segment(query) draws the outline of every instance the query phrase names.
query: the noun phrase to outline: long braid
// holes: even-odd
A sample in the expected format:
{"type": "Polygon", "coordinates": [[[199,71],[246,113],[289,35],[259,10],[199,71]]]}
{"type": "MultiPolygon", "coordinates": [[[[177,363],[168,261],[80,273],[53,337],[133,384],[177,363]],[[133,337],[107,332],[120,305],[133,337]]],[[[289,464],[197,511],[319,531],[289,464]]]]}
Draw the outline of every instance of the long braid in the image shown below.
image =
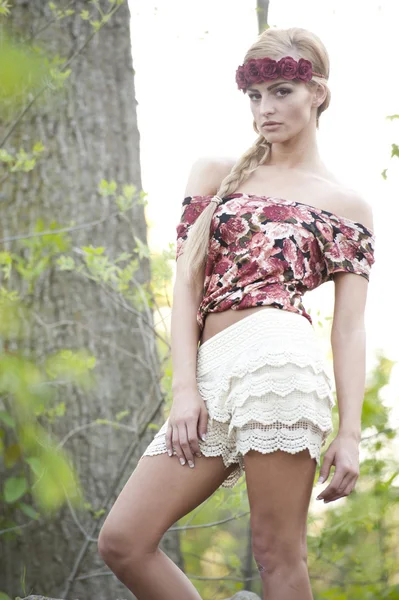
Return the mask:
{"type": "MultiPolygon", "coordinates": [[[[185,275],[188,280],[195,277],[203,265],[206,260],[210,228],[213,216],[217,206],[215,202],[211,202],[201,213],[193,225],[189,235],[187,239],[183,256],[183,270],[185,275]]],[[[217,196],[222,197],[232,194],[249,175],[265,162],[270,150],[270,146],[263,135],[259,135],[254,144],[244,153],[233,167],[230,172],[222,181],[217,191],[217,196]]]]}

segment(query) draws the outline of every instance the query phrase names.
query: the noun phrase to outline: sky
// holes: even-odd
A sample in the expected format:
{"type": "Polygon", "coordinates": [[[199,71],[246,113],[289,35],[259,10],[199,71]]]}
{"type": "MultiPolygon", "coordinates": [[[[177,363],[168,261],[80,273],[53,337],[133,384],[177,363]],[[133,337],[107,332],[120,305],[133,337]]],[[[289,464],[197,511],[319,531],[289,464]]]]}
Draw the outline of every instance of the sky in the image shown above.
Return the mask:
{"type": "MultiPolygon", "coordinates": [[[[154,253],[174,242],[189,170],[196,159],[203,156],[228,156],[237,159],[255,140],[248,97],[236,88],[235,72],[258,34],[254,0],[158,0],[130,0],[132,52],[135,79],[143,190],[149,194],[146,212],[149,245],[154,253]]],[[[399,361],[398,269],[394,252],[398,247],[399,227],[399,159],[391,157],[391,145],[399,142],[399,119],[389,120],[387,116],[399,113],[399,88],[397,80],[397,24],[399,20],[399,2],[395,0],[269,0],[269,26],[283,28],[299,26],[314,32],[321,38],[329,53],[331,101],[329,108],[321,116],[317,136],[320,153],[325,164],[347,186],[358,191],[373,208],[376,243],[375,259],[369,283],[366,316],[368,372],[376,363],[378,350],[395,361],[399,361]],[[387,168],[386,181],[380,174],[387,168]]],[[[305,307],[315,316],[319,309],[321,316],[333,314],[334,282],[329,282],[304,296],[305,307]]],[[[395,365],[389,386],[382,390],[383,401],[393,408],[393,424],[399,425],[399,366],[395,365]]],[[[327,351],[330,343],[323,329],[318,334],[327,351]]]]}

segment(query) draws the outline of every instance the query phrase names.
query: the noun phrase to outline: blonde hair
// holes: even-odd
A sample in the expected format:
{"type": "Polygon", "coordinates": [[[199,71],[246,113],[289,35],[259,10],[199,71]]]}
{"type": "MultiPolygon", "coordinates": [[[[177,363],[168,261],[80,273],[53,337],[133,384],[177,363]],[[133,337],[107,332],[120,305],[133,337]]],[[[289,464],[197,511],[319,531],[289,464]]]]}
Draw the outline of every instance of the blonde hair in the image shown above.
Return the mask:
{"type": "MultiPolygon", "coordinates": [[[[320,83],[328,90],[325,100],[317,109],[316,126],[318,130],[320,114],[330,105],[331,93],[326,82],[329,76],[330,65],[327,51],[319,36],[305,29],[296,27],[286,29],[270,28],[261,33],[256,41],[249,49],[244,58],[244,65],[249,59],[268,57],[279,60],[281,56],[291,55],[293,51],[297,53],[298,58],[304,58],[312,62],[313,71],[324,75],[326,79],[315,76],[309,81],[304,83],[310,88],[320,83]]],[[[185,242],[182,267],[186,277],[190,280],[196,276],[206,260],[210,231],[213,215],[217,207],[216,202],[209,202],[208,206],[203,210],[192,226],[185,242]]],[[[249,176],[259,166],[266,163],[271,145],[257,128],[254,120],[253,127],[258,136],[253,145],[242,155],[226,177],[222,181],[216,193],[221,198],[232,194],[249,176]]]]}

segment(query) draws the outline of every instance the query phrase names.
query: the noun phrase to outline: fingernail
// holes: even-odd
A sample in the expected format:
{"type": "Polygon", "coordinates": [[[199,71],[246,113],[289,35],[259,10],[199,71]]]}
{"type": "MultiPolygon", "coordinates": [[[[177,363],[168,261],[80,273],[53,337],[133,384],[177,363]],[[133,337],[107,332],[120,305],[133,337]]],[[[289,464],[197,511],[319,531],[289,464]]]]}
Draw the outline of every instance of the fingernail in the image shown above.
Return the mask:
{"type": "Polygon", "coordinates": [[[196,454],[197,457],[201,457],[201,453],[199,452],[197,453],[196,454]]]}
{"type": "Polygon", "coordinates": [[[185,464],[185,459],[184,458],[180,458],[180,462],[182,466],[183,465],[185,464]]]}
{"type": "Polygon", "coordinates": [[[190,468],[194,468],[194,464],[190,459],[188,462],[190,468]]]}
{"type": "Polygon", "coordinates": [[[171,456],[172,456],[172,453],[169,449],[168,451],[168,455],[171,456]]]}
{"type": "Polygon", "coordinates": [[[203,441],[206,441],[206,434],[201,434],[201,437],[203,441]]]}
{"type": "Polygon", "coordinates": [[[324,482],[324,477],[322,476],[320,476],[317,482],[317,484],[320,484],[324,482]]]}
{"type": "Polygon", "coordinates": [[[321,497],[317,497],[316,500],[321,500],[322,498],[321,497]]]}

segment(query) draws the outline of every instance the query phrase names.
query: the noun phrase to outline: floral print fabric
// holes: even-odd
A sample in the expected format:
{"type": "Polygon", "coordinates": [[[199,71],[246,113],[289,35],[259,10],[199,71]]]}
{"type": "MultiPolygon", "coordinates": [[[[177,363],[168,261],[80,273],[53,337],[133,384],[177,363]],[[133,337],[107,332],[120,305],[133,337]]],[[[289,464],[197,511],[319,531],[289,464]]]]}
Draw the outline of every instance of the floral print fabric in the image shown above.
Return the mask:
{"type": "MultiPolygon", "coordinates": [[[[375,234],[361,223],[304,203],[279,198],[237,193],[225,197],[213,215],[209,240],[202,300],[197,312],[197,321],[202,331],[206,314],[231,309],[237,310],[262,305],[269,305],[301,314],[312,323],[311,317],[306,311],[302,302],[304,293],[332,279],[336,272],[345,271],[361,275],[369,280],[370,270],[374,262],[375,234]]],[[[184,243],[194,222],[209,203],[213,195],[186,197],[182,204],[181,218],[177,228],[176,261],[184,250],[184,243]]]]}

